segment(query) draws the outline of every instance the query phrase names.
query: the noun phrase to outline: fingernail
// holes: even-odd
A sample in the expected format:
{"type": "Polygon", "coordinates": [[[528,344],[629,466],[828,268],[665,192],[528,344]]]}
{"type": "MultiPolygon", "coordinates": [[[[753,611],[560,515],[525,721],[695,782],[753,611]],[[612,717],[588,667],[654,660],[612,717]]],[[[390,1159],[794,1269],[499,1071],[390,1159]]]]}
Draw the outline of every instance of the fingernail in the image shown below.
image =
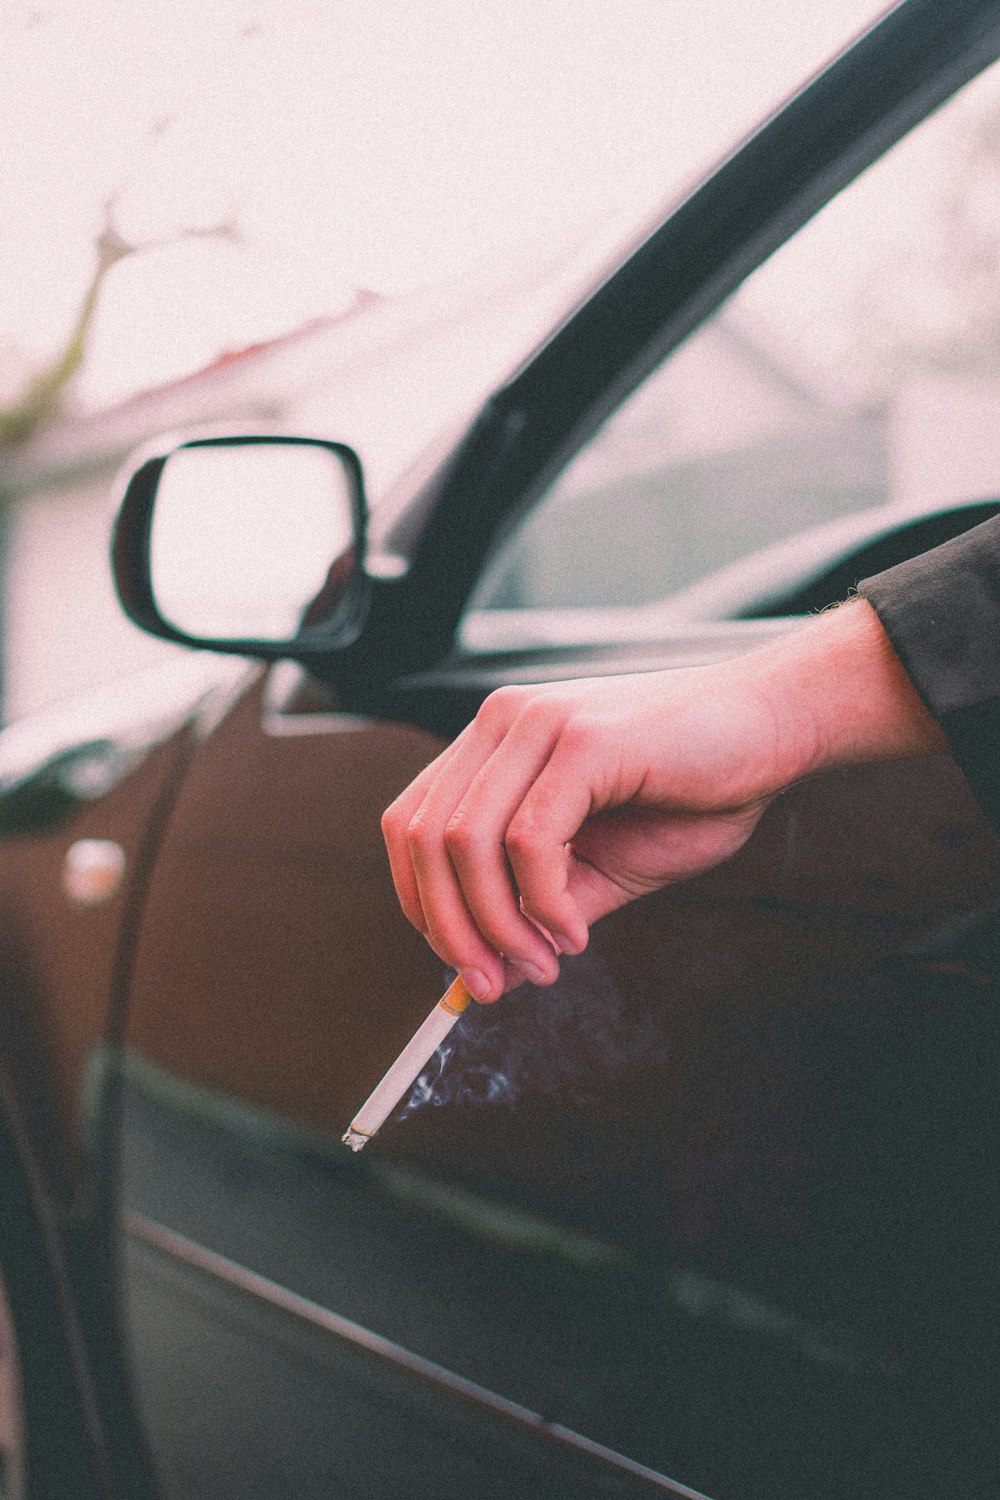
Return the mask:
{"type": "Polygon", "coordinates": [[[462,971],[461,976],[464,984],[473,998],[480,1001],[484,1000],[489,993],[491,988],[490,981],[482,971],[474,970],[462,971]]]}
{"type": "Polygon", "coordinates": [[[546,980],[546,975],[540,967],[530,961],[520,960],[511,960],[511,967],[524,976],[527,981],[537,985],[544,984],[546,980]]]}
{"type": "Polygon", "coordinates": [[[561,955],[572,955],[579,951],[580,946],[579,943],[560,933],[551,933],[553,943],[558,951],[561,955]]]}

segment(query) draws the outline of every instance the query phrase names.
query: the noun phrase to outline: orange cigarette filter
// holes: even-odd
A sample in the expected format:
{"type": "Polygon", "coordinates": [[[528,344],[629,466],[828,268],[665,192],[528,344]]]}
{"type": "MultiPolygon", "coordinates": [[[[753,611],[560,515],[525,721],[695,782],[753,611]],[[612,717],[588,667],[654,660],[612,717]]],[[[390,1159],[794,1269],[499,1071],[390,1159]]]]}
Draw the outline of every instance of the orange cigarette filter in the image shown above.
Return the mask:
{"type": "Polygon", "coordinates": [[[452,983],[438,1003],[443,1008],[450,1011],[457,1017],[462,1014],[473,999],[459,975],[452,983]]]}

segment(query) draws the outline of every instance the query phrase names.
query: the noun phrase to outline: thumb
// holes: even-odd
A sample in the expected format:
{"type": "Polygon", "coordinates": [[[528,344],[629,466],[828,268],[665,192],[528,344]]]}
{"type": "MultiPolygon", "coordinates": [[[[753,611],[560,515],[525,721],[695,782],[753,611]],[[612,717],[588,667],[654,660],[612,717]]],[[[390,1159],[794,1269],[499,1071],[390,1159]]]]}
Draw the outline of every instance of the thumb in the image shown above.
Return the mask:
{"type": "Polygon", "coordinates": [[[653,809],[633,808],[593,818],[586,823],[572,841],[566,889],[588,927],[599,918],[641,896],[709,870],[735,854],[747,840],[761,818],[766,802],[752,807],[715,815],[689,814],[653,809]]]}

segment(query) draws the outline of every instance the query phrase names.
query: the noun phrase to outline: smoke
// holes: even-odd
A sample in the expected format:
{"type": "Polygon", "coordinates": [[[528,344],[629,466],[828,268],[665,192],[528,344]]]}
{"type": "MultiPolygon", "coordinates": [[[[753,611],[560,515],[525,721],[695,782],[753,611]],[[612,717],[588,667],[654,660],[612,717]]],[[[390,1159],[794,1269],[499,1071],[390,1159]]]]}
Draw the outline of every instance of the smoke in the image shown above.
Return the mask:
{"type": "Polygon", "coordinates": [[[495,1005],[470,1005],[414,1084],[408,1099],[395,1119],[404,1120],[423,1106],[513,1104],[520,1098],[560,1094],[580,1103],[599,1095],[648,1055],[656,1031],[650,1018],[629,1013],[613,983],[606,965],[592,946],[578,957],[564,959],[557,984],[545,989],[523,986],[495,1005]]]}

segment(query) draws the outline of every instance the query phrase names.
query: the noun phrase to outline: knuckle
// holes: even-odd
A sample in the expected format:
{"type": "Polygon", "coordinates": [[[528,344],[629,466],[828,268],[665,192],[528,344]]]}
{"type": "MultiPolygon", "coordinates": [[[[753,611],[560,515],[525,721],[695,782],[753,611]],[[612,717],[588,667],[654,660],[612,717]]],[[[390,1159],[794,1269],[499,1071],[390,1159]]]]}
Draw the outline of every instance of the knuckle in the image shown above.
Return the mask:
{"type": "Polygon", "coordinates": [[[530,814],[520,813],[510,822],[505,839],[505,844],[508,854],[517,862],[530,862],[541,843],[540,832],[534,819],[530,814]]]}
{"type": "Polygon", "coordinates": [[[466,859],[474,854],[480,842],[479,835],[468,817],[460,811],[454,814],[447,824],[444,831],[444,841],[449,854],[460,859],[466,859]]]}
{"type": "Polygon", "coordinates": [[[402,821],[395,802],[383,812],[381,819],[381,829],[383,837],[386,841],[395,841],[401,830],[402,821]]]}
{"type": "Polygon", "coordinates": [[[588,718],[578,714],[568,718],[562,728],[560,737],[564,750],[571,754],[585,751],[592,745],[594,738],[594,727],[588,718]]]}
{"type": "Polygon", "coordinates": [[[435,831],[426,818],[417,813],[409,822],[406,828],[406,843],[412,858],[416,860],[424,860],[436,846],[437,838],[435,831]]]}
{"type": "Polygon", "coordinates": [[[476,714],[476,721],[479,726],[491,732],[501,731],[520,711],[527,697],[525,689],[514,685],[505,685],[491,693],[483,702],[476,714]]]}
{"type": "Polygon", "coordinates": [[[542,697],[529,696],[522,706],[520,716],[526,728],[530,730],[538,729],[547,730],[553,722],[554,716],[561,717],[558,709],[554,709],[552,702],[546,698],[542,697]]]}

